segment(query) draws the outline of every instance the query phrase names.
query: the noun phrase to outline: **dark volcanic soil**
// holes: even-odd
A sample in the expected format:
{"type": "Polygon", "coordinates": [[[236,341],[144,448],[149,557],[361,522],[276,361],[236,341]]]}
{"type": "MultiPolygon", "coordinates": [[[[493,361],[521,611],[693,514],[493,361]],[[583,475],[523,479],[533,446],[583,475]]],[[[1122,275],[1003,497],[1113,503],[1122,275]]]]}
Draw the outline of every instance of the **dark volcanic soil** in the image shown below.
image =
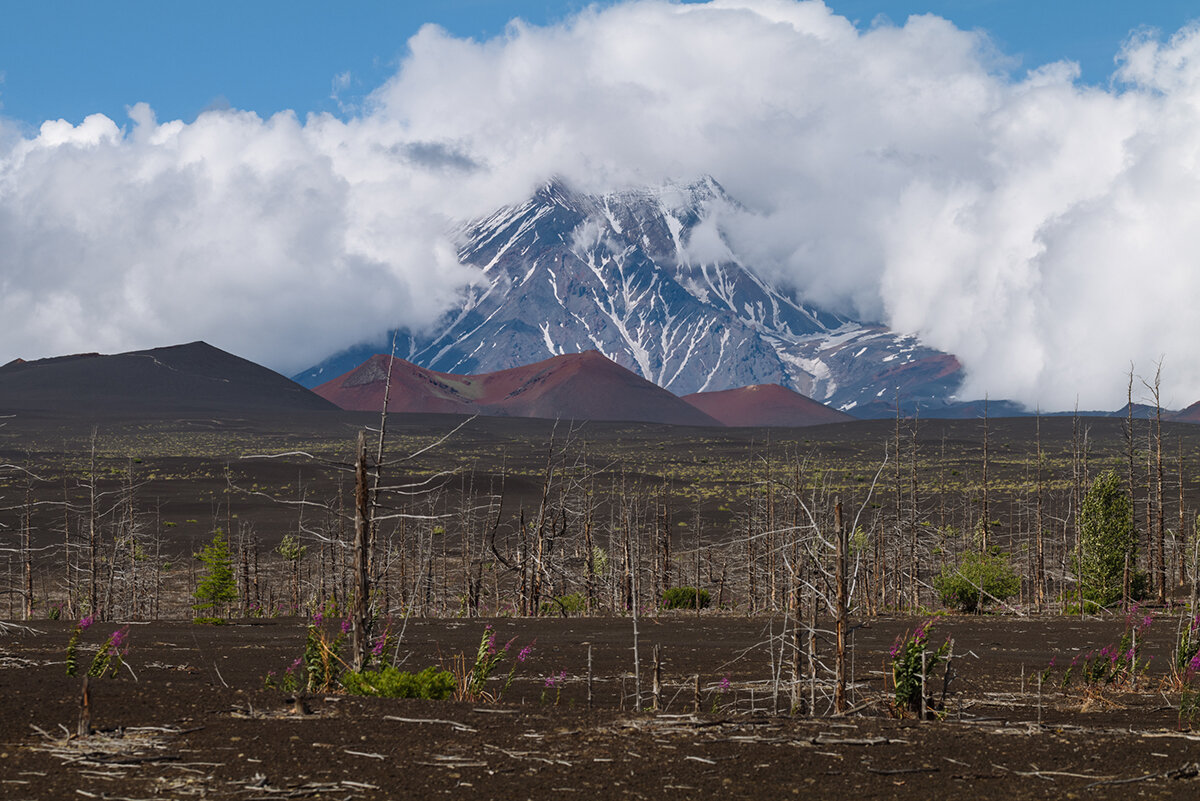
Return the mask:
{"type": "MultiPolygon", "coordinates": [[[[949,618],[937,621],[934,638],[953,635],[956,674],[944,720],[896,720],[886,711],[881,673],[889,646],[913,620],[878,620],[855,631],[854,714],[844,718],[773,715],[768,652],[769,620],[713,616],[698,620],[677,617],[641,620],[642,678],[649,703],[651,649],[658,644],[664,656],[664,712],[634,712],[630,620],[494,620],[501,642],[514,635],[521,646],[536,637],[535,650],[501,704],[363,699],[343,695],[313,698],[309,715],[294,715],[281,692],[263,689],[265,672],[285,668],[301,651],[305,627],[297,620],[266,620],[215,628],[175,622],[130,625],[129,672],[92,682],[95,734],[84,739],[66,737],[75,728],[80,681],[63,675],[69,624],[39,621],[35,633],[10,629],[0,641],[0,798],[149,798],[621,798],[1195,798],[1199,793],[1200,736],[1177,730],[1178,693],[1161,692],[1161,670],[1174,626],[1170,617],[1155,623],[1148,644],[1156,665],[1135,694],[1061,693],[1046,687],[1039,703],[1034,674],[1054,656],[1060,660],[1114,640],[1120,623],[1069,619],[949,618]],[[592,644],[595,706],[586,709],[587,644],[592,644]],[[701,714],[691,715],[695,674],[701,679],[701,714]],[[544,683],[566,671],[561,693],[544,683]]],[[[454,654],[474,653],[486,621],[409,621],[399,654],[409,667],[451,663],[454,654]]],[[[84,639],[93,649],[114,626],[97,623],[84,639]]]]}

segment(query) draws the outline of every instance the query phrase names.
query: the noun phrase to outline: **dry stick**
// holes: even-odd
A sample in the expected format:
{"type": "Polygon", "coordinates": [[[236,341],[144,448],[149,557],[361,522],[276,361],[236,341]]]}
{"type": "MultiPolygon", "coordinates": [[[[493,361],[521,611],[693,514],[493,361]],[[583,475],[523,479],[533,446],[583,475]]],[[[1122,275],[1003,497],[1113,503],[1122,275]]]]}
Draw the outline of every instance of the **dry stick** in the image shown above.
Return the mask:
{"type": "Polygon", "coordinates": [[[700,674],[694,674],[693,681],[693,714],[699,714],[701,702],[700,683],[700,674]]]}
{"type": "Polygon", "coordinates": [[[1037,706],[1038,716],[1037,723],[1040,728],[1042,724],[1042,673],[1039,671],[1037,682],[1037,706]]]}
{"type": "Polygon", "coordinates": [[[653,695],[653,708],[655,712],[661,711],[662,707],[661,703],[662,687],[662,671],[660,645],[656,643],[653,649],[653,656],[654,664],[652,689],[653,695]]]}
{"type": "Polygon", "coordinates": [[[81,738],[88,737],[91,733],[91,709],[89,683],[89,676],[85,674],[83,678],[80,699],[80,715],[77,728],[77,736],[81,738]]]}
{"type": "Polygon", "coordinates": [[[1137,643],[1137,626],[1132,627],[1132,635],[1131,648],[1129,652],[1129,668],[1131,680],[1131,688],[1135,693],[1137,690],[1137,678],[1136,665],[1137,643]]]}
{"type": "Polygon", "coordinates": [[[593,702],[593,659],[592,646],[589,642],[587,649],[587,708],[592,708],[593,702]]]}
{"type": "Polygon", "coordinates": [[[921,658],[921,688],[920,711],[920,717],[923,722],[926,718],[926,686],[927,652],[922,649],[921,658]]]}

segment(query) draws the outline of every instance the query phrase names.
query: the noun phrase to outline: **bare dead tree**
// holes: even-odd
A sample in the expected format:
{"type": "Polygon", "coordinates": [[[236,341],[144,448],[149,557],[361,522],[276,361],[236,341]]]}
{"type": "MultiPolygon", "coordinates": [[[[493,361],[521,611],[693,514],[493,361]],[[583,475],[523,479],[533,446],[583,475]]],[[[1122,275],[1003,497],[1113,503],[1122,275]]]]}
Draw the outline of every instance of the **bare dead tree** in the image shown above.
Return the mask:
{"type": "Polygon", "coordinates": [[[1154,561],[1153,565],[1156,599],[1159,604],[1165,603],[1166,597],[1167,574],[1165,552],[1164,501],[1164,481],[1162,451],[1162,412],[1160,388],[1161,382],[1162,358],[1157,362],[1153,383],[1142,382],[1151,393],[1155,409],[1155,419],[1153,437],[1153,443],[1155,464],[1154,479],[1154,561]]]}

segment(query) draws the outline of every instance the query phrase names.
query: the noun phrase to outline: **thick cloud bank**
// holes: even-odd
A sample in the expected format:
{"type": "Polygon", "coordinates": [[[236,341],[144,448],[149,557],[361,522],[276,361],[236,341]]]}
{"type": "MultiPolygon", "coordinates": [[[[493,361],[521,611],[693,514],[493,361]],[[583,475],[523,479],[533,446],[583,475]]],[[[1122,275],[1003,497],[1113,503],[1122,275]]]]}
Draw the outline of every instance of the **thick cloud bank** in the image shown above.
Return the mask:
{"type": "Polygon", "coordinates": [[[99,115],[76,125],[48,121],[33,138],[0,133],[0,360],[87,349],[112,350],[202,338],[288,372],[399,322],[426,325],[472,275],[456,263],[447,233],[453,222],[521,197],[555,173],[589,190],[714,175],[746,208],[717,221],[740,258],[834,309],[885,322],[959,355],[969,370],[968,393],[1013,398],[1048,409],[1121,405],[1130,361],[1147,374],[1164,355],[1164,402],[1180,407],[1200,398],[1200,29],[1130,38],[1107,88],[1080,86],[1074,66],[1063,62],[1014,76],[986,38],[930,15],[860,30],[818,1],[718,0],[702,5],[636,1],[588,11],[549,29],[513,23],[504,36],[485,42],[457,39],[432,26],[417,33],[397,73],[350,119],[210,111],[191,123],[157,123],[149,107],[134,105],[124,128],[99,115]]]}

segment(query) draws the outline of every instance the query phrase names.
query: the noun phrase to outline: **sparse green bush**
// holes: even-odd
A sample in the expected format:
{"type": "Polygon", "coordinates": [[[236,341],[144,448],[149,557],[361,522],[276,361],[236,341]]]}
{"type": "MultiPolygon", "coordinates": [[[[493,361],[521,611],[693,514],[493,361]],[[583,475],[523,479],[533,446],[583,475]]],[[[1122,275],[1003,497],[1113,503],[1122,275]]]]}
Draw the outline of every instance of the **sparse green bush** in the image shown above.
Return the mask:
{"type": "Polygon", "coordinates": [[[540,609],[540,615],[547,616],[561,614],[565,616],[583,614],[586,608],[586,598],[578,592],[555,597],[553,600],[542,602],[540,609]]]}
{"type": "Polygon", "coordinates": [[[994,548],[988,553],[973,552],[965,553],[959,566],[946,565],[934,580],[934,585],[944,605],[972,614],[982,610],[993,600],[1003,602],[1016,595],[1020,588],[1020,581],[1009,561],[1009,555],[994,548]]]}
{"type": "Polygon", "coordinates": [[[439,700],[449,699],[455,690],[456,682],[453,674],[449,671],[431,666],[417,673],[402,671],[388,664],[379,670],[345,671],[341,676],[341,684],[347,692],[354,695],[439,700]]]}
{"type": "Polygon", "coordinates": [[[697,588],[690,586],[679,586],[669,588],[662,593],[662,603],[665,609],[695,609],[697,604],[697,596],[699,600],[699,606],[702,610],[710,605],[710,594],[706,589],[700,589],[697,594],[697,588]]]}

